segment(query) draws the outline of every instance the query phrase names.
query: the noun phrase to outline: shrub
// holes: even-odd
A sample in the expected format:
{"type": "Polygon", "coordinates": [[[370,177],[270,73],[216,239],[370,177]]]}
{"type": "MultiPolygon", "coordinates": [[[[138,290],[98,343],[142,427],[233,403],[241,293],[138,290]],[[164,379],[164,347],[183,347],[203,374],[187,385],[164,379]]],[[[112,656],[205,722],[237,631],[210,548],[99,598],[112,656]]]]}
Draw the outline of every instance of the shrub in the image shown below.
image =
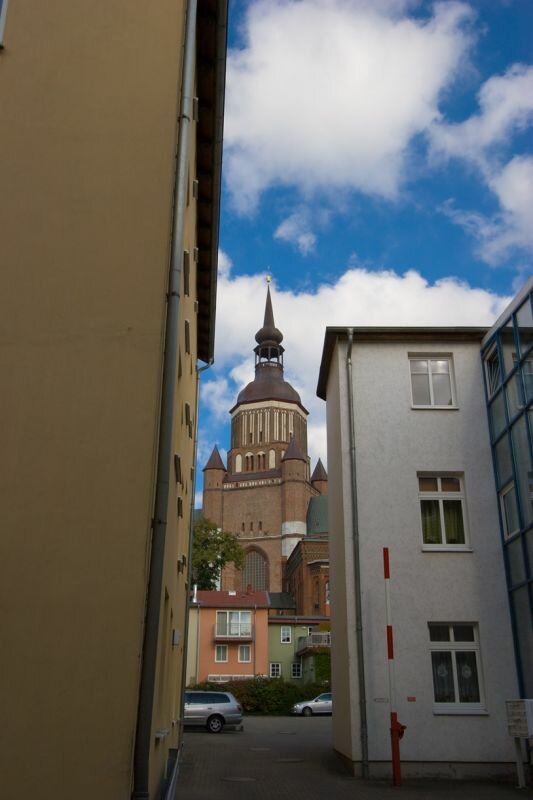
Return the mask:
{"type": "Polygon", "coordinates": [[[226,690],[232,692],[242,705],[245,712],[253,714],[280,715],[290,714],[292,705],[302,700],[310,699],[328,688],[325,682],[301,685],[282,680],[263,677],[229,682],[223,684],[206,682],[187,687],[191,689],[221,691],[226,690]]]}

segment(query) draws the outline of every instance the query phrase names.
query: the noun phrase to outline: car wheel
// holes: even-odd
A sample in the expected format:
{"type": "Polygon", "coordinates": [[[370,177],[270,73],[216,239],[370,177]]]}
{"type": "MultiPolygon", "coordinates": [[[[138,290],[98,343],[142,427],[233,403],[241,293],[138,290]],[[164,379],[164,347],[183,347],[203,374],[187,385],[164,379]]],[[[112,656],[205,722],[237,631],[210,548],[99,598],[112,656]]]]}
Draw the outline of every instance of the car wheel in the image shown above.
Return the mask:
{"type": "Polygon", "coordinates": [[[208,719],[206,727],[209,732],[214,733],[220,733],[224,725],[223,719],[219,716],[213,716],[208,719]]]}
{"type": "Polygon", "coordinates": [[[302,711],[302,715],[307,717],[312,716],[312,709],[309,707],[304,707],[304,708],[302,711]]]}

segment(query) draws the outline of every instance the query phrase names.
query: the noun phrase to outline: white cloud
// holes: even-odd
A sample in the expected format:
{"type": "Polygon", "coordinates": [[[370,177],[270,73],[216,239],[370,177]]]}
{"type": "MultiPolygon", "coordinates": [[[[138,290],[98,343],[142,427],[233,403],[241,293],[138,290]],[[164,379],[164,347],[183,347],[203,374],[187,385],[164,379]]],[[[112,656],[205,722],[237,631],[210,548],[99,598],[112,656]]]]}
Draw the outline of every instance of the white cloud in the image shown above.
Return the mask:
{"type": "Polygon", "coordinates": [[[231,270],[232,266],[232,262],[228,255],[224,251],[220,250],[218,252],[218,275],[221,277],[229,277],[231,270]]]}
{"type": "Polygon", "coordinates": [[[495,266],[505,261],[516,250],[533,252],[533,157],[516,156],[504,168],[488,180],[488,184],[499,200],[501,211],[491,216],[484,215],[478,212],[460,210],[455,208],[450,201],[442,209],[451,219],[470,233],[478,242],[477,255],[491,265],[495,266]]]}
{"type": "MultiPolygon", "coordinates": [[[[309,426],[309,450],[314,462],[320,456],[325,462],[325,405],[316,396],[316,388],[326,326],[405,325],[455,325],[490,326],[511,299],[498,296],[482,289],[474,289],[452,276],[431,284],[414,270],[401,275],[391,271],[374,272],[361,268],[350,268],[332,285],[320,285],[313,293],[272,290],[273,307],[276,324],[284,334],[285,360],[285,376],[300,393],[304,406],[310,411],[309,426]]],[[[266,292],[264,277],[257,275],[241,276],[231,279],[223,278],[219,281],[215,367],[216,376],[207,394],[208,406],[229,421],[228,411],[235,402],[238,392],[253,376],[255,333],[262,325],[266,292]]]]}
{"type": "Polygon", "coordinates": [[[456,2],[436,3],[427,19],[406,17],[407,2],[348,0],[258,0],[248,6],[243,29],[244,47],[228,53],[225,135],[225,176],[236,209],[245,214],[255,209],[260,193],[272,185],[295,186],[307,194],[326,188],[353,189],[394,199],[403,178],[406,157],[412,137],[428,130],[439,116],[438,103],[443,90],[449,85],[464,57],[469,41],[466,24],[473,14],[467,4],[456,2]]]}
{"type": "Polygon", "coordinates": [[[496,146],[508,142],[511,134],[526,127],[533,119],[533,66],[514,64],[503,76],[493,76],[485,82],[478,93],[479,112],[460,123],[450,125],[438,120],[431,128],[431,141],[434,154],[470,160],[478,165],[488,176],[492,172],[490,151],[496,146]]]}
{"type": "Polygon", "coordinates": [[[214,417],[218,419],[225,419],[227,413],[229,409],[233,404],[233,392],[229,385],[228,381],[224,376],[212,379],[202,378],[200,386],[200,394],[202,402],[214,417]]]}
{"type": "Polygon", "coordinates": [[[517,155],[502,167],[499,162],[499,149],[504,149],[513,134],[524,129],[533,122],[533,66],[514,65],[502,76],[495,76],[486,81],[479,91],[479,113],[458,124],[436,123],[431,130],[432,155],[438,159],[451,157],[468,161],[477,167],[487,186],[497,198],[500,208],[497,214],[488,216],[477,211],[456,209],[450,202],[443,209],[451,219],[469,232],[478,242],[477,255],[492,266],[503,263],[514,250],[521,249],[532,251],[533,245],[533,157],[517,155]]]}
{"type": "Polygon", "coordinates": [[[317,236],[311,231],[309,221],[307,215],[304,211],[296,211],[288,217],[279,225],[274,234],[274,238],[282,240],[294,244],[302,255],[307,255],[315,251],[317,236]]]}

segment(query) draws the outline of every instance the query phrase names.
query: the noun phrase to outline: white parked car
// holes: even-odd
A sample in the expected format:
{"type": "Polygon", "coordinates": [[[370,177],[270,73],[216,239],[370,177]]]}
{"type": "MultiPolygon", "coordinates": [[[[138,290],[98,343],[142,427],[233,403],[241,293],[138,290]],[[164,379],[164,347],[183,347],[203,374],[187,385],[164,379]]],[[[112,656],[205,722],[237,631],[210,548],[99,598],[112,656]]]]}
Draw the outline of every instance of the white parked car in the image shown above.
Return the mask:
{"type": "Polygon", "coordinates": [[[332,714],[332,692],[327,692],[319,695],[312,700],[302,701],[292,706],[292,713],[297,715],[310,716],[317,714],[332,714]]]}

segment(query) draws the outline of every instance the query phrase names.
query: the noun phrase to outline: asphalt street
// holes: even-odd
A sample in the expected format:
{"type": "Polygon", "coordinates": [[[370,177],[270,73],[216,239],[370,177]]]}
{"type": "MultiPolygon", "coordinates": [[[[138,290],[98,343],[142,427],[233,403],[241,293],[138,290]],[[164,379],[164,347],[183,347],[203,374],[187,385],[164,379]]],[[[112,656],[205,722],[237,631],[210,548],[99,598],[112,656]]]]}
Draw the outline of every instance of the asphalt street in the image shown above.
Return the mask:
{"type": "Polygon", "coordinates": [[[331,747],[331,717],[245,717],[243,731],[225,729],[221,734],[210,734],[200,728],[186,731],[175,800],[323,800],[328,797],[334,800],[400,800],[424,800],[429,797],[438,800],[533,800],[533,788],[519,790],[514,784],[492,781],[408,780],[395,789],[389,781],[356,779],[349,775],[331,747]]]}

